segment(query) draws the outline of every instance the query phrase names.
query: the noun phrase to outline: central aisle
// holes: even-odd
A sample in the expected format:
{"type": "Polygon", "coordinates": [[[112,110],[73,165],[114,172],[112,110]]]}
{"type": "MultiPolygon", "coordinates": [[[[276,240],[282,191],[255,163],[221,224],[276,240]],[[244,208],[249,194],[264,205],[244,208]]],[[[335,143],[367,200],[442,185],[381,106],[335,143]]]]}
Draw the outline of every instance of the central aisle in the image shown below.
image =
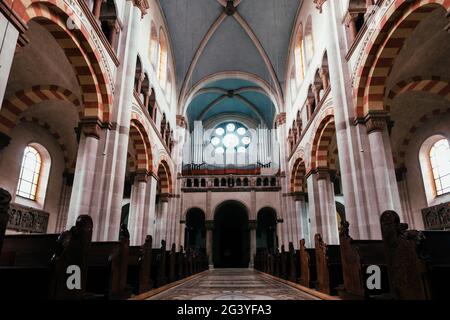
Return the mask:
{"type": "Polygon", "coordinates": [[[256,271],[248,269],[216,269],[205,272],[200,276],[180,285],[165,291],[150,298],[149,300],[317,300],[317,298],[311,295],[263,275],[256,271]]]}

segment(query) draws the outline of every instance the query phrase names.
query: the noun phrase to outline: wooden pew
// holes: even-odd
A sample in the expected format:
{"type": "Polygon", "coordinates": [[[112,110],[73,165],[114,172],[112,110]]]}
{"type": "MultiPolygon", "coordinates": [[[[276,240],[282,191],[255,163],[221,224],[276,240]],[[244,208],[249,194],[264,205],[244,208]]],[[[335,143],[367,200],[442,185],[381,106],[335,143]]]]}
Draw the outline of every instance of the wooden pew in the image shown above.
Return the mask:
{"type": "Polygon", "coordinates": [[[92,237],[92,220],[89,216],[83,215],[78,217],[75,226],[61,234],[28,234],[8,235],[4,238],[2,251],[0,257],[0,298],[33,298],[56,299],[80,299],[85,298],[87,269],[86,257],[92,237]],[[80,283],[69,279],[77,270],[72,271],[68,268],[73,265],[79,266],[80,283]],[[68,288],[67,282],[75,284],[75,288],[68,288]]]}
{"type": "Polygon", "coordinates": [[[167,253],[168,255],[168,279],[169,283],[172,282],[176,281],[176,267],[177,257],[176,246],[174,242],[171,247],[171,250],[167,253]]]}
{"type": "Polygon", "coordinates": [[[296,255],[294,247],[292,242],[289,243],[288,260],[287,264],[288,268],[288,274],[287,279],[292,282],[296,282],[297,276],[297,270],[296,255]]]}
{"type": "Polygon", "coordinates": [[[398,214],[393,211],[385,211],[380,218],[383,241],[385,249],[391,290],[394,299],[420,300],[433,299],[450,299],[450,231],[424,231],[408,230],[408,225],[400,222],[398,214]]]}
{"type": "Polygon", "coordinates": [[[389,284],[386,261],[386,257],[382,240],[355,240],[350,237],[349,232],[349,223],[346,221],[342,221],[341,225],[340,238],[341,258],[343,274],[343,278],[344,286],[338,289],[340,296],[345,299],[370,299],[374,298],[383,299],[389,299],[389,284]],[[372,265],[377,265],[381,271],[381,289],[369,289],[367,285],[367,279],[371,274],[367,274],[367,268],[372,265]]]}
{"type": "Polygon", "coordinates": [[[180,246],[180,250],[181,251],[177,252],[177,279],[180,280],[186,277],[185,272],[185,260],[186,258],[183,246],[180,246]]]}
{"type": "Polygon", "coordinates": [[[340,245],[329,245],[325,244],[320,234],[315,234],[315,243],[317,278],[317,282],[316,289],[319,291],[329,295],[337,295],[337,287],[343,284],[343,276],[341,258],[340,249],[340,245]]]}
{"type": "Polygon", "coordinates": [[[165,240],[161,240],[161,249],[153,249],[152,277],[155,287],[160,287],[167,284],[167,272],[166,274],[167,267],[166,248],[166,244],[165,240]]]}
{"type": "Polygon", "coordinates": [[[87,291],[92,294],[92,298],[111,299],[123,299],[128,298],[131,294],[131,289],[127,285],[127,277],[129,246],[129,233],[125,226],[121,226],[119,241],[96,242],[92,242],[91,246],[88,253],[88,268],[87,291]]]}
{"type": "Polygon", "coordinates": [[[284,245],[281,246],[280,261],[280,275],[279,277],[286,280],[287,278],[287,257],[288,259],[287,253],[285,250],[285,249],[284,245]]]}
{"type": "Polygon", "coordinates": [[[133,294],[139,294],[148,291],[153,287],[153,283],[151,279],[152,257],[152,238],[149,234],[145,240],[144,244],[141,246],[129,246],[128,264],[127,277],[127,282],[133,289],[133,294]]]}
{"type": "Polygon", "coordinates": [[[300,265],[300,284],[306,287],[311,288],[315,288],[317,279],[316,262],[315,253],[315,249],[306,248],[304,238],[300,242],[300,248],[299,253],[300,257],[299,261],[300,265]]]}
{"type": "Polygon", "coordinates": [[[281,264],[280,255],[279,249],[277,248],[274,253],[273,259],[274,263],[274,274],[272,274],[276,277],[280,277],[281,272],[280,271],[281,264]]]}
{"type": "Polygon", "coordinates": [[[9,218],[9,216],[8,212],[11,200],[12,199],[10,194],[7,190],[0,188],[0,254],[1,252],[4,239],[9,218]]]}

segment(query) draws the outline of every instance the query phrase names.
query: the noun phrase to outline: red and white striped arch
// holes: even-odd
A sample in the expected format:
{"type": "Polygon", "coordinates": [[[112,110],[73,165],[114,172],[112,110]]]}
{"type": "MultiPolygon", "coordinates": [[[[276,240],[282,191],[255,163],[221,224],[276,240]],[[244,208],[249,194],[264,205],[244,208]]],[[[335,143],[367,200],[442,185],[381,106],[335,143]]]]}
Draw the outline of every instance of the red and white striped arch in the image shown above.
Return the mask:
{"type": "Polygon", "coordinates": [[[402,0],[396,0],[390,7],[381,21],[372,39],[368,44],[362,61],[364,61],[357,71],[355,86],[356,113],[357,117],[363,117],[370,111],[380,111],[385,110],[384,99],[386,92],[386,81],[391,72],[395,59],[402,48],[406,40],[412,33],[419,23],[431,12],[441,7],[447,10],[450,8],[450,0],[422,0],[413,2],[402,0]]]}
{"type": "Polygon", "coordinates": [[[168,164],[165,160],[162,160],[159,165],[158,167],[158,171],[157,173],[159,181],[159,192],[162,194],[171,194],[172,192],[172,177],[169,165],[168,164]]]}
{"type": "MultiPolygon", "coordinates": [[[[88,30],[77,17],[70,7],[66,5],[64,1],[60,0],[23,0],[21,1],[15,1],[13,8],[16,13],[27,23],[32,20],[37,22],[49,31],[64,51],[73,68],[82,91],[83,118],[96,118],[103,122],[109,121],[112,104],[112,93],[110,92],[108,76],[100,53],[96,47],[94,42],[90,35],[88,30]],[[67,26],[69,18],[78,27],[71,31],[67,26]]],[[[11,0],[7,0],[11,4],[11,0]]]]}
{"type": "Polygon", "coordinates": [[[306,176],[306,168],[304,160],[302,158],[298,158],[295,162],[293,168],[291,178],[291,192],[306,192],[307,188],[306,187],[305,174],[306,176]]]}
{"type": "Polygon", "coordinates": [[[448,81],[435,76],[428,78],[417,76],[400,82],[393,87],[388,94],[386,104],[386,109],[389,111],[393,101],[398,95],[409,92],[423,92],[440,96],[445,99],[450,100],[450,84],[448,81]]]}
{"type": "Polygon", "coordinates": [[[330,159],[332,156],[332,152],[330,152],[330,146],[333,139],[336,133],[335,127],[334,114],[332,108],[323,113],[320,121],[315,131],[314,137],[312,145],[311,156],[310,171],[319,168],[326,168],[331,169],[330,159]]]}
{"type": "Polygon", "coordinates": [[[64,101],[73,104],[78,109],[80,118],[82,115],[82,108],[78,99],[71,91],[55,85],[45,86],[39,85],[41,86],[34,86],[28,89],[18,91],[13,96],[6,99],[3,103],[0,113],[0,132],[7,134],[11,131],[18,122],[20,117],[27,109],[36,104],[46,101],[64,101]]]}
{"type": "Polygon", "coordinates": [[[139,115],[133,112],[131,121],[130,126],[129,137],[134,147],[135,151],[134,168],[137,170],[145,170],[150,173],[152,172],[153,168],[153,161],[152,150],[150,140],[148,133],[143,124],[143,122],[139,115]]]}

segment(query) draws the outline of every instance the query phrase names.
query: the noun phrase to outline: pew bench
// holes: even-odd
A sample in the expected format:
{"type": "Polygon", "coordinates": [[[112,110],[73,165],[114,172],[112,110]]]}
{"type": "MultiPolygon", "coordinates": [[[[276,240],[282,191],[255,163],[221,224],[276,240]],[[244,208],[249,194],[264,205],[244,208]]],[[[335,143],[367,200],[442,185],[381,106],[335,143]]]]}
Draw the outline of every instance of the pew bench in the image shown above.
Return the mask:
{"type": "Polygon", "coordinates": [[[340,250],[341,250],[339,245],[329,245],[325,244],[320,234],[315,234],[315,251],[317,271],[317,284],[316,289],[319,291],[329,295],[337,295],[337,288],[343,284],[343,274],[340,250]]]}
{"type": "Polygon", "coordinates": [[[380,240],[355,240],[350,237],[349,232],[349,225],[347,221],[343,221],[340,233],[340,240],[341,258],[343,274],[343,285],[338,290],[340,296],[344,299],[391,299],[386,257],[383,242],[380,240]],[[381,289],[371,288],[367,285],[367,281],[372,274],[367,272],[370,266],[378,266],[381,272],[381,289]]]}

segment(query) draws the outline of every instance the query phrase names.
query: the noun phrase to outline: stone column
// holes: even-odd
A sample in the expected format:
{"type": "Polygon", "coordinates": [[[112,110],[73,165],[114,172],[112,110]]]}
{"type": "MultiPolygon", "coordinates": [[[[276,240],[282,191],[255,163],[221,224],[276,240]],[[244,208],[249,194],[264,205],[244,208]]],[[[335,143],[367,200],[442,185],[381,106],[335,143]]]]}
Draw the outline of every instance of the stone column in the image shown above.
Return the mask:
{"type": "Polygon", "coordinates": [[[58,215],[55,232],[59,233],[63,232],[66,226],[67,221],[71,195],[74,178],[74,174],[65,172],[64,175],[64,179],[60,197],[60,201],[58,215]]]}
{"type": "Polygon", "coordinates": [[[159,223],[159,240],[166,240],[167,238],[167,223],[168,217],[169,199],[166,197],[161,197],[161,209],[158,223],[159,223]]]}
{"type": "Polygon", "coordinates": [[[205,222],[206,234],[206,249],[208,257],[209,263],[209,269],[213,269],[214,268],[213,257],[213,235],[214,225],[214,221],[210,220],[209,220],[205,222]]]}
{"type": "Polygon", "coordinates": [[[116,85],[114,95],[114,105],[112,109],[111,122],[111,130],[108,131],[106,144],[102,145],[103,151],[102,156],[102,169],[97,178],[96,189],[104,191],[102,195],[95,199],[95,206],[101,217],[102,224],[101,224],[98,237],[104,240],[113,241],[117,240],[119,234],[124,182],[126,171],[128,146],[129,140],[129,132],[131,117],[131,109],[134,99],[134,78],[140,30],[141,13],[139,9],[134,6],[133,2],[127,0],[123,20],[124,18],[124,30],[120,45],[121,49],[119,58],[122,62],[117,71],[116,78],[116,85]]]}
{"type": "Polygon", "coordinates": [[[340,14],[339,1],[328,1],[330,10],[323,11],[326,16],[324,20],[327,30],[324,40],[327,44],[327,51],[331,90],[330,94],[333,100],[337,143],[339,154],[339,159],[346,213],[346,218],[350,224],[350,235],[355,239],[376,239],[376,235],[370,233],[372,229],[370,219],[378,219],[378,210],[371,200],[375,191],[369,148],[369,144],[365,130],[361,125],[355,125],[356,111],[353,100],[352,79],[345,56],[346,52],[341,49],[346,47],[344,31],[342,27],[342,20],[340,14]]]}
{"type": "Polygon", "coordinates": [[[294,194],[296,213],[299,224],[298,232],[299,234],[299,239],[305,239],[307,248],[312,244],[310,243],[311,235],[310,237],[308,210],[308,205],[306,201],[308,196],[306,193],[298,192],[294,194]]]}
{"type": "Polygon", "coordinates": [[[276,121],[277,127],[278,141],[280,141],[280,172],[284,173],[280,177],[280,183],[281,187],[280,198],[281,210],[279,218],[283,219],[283,223],[278,226],[282,229],[278,233],[279,246],[283,245],[287,246],[289,241],[288,236],[289,238],[290,228],[289,223],[290,221],[289,216],[288,205],[286,199],[287,198],[282,195],[287,193],[289,189],[290,185],[285,173],[286,173],[287,163],[287,156],[289,152],[289,148],[286,142],[287,140],[286,113],[280,113],[277,117],[276,121]]]}
{"type": "Polygon", "coordinates": [[[321,78],[323,86],[323,89],[326,91],[328,89],[329,85],[329,72],[327,67],[323,66],[319,69],[319,74],[321,78]]]}
{"type": "Polygon", "coordinates": [[[357,36],[357,31],[356,27],[355,20],[357,17],[357,13],[352,13],[348,12],[345,18],[345,25],[348,29],[348,35],[349,45],[353,44],[357,36]]]}
{"type": "Polygon", "coordinates": [[[398,185],[399,193],[402,209],[405,219],[404,223],[408,223],[411,229],[423,229],[423,225],[420,226],[421,228],[418,227],[414,218],[413,211],[411,205],[408,187],[406,172],[407,171],[405,167],[397,168],[395,172],[396,174],[396,178],[398,185]]]}
{"type": "Polygon", "coordinates": [[[256,239],[256,235],[257,221],[255,220],[253,220],[249,222],[249,226],[250,246],[250,255],[249,268],[253,268],[254,266],[254,258],[256,254],[257,246],[256,239]]]}
{"type": "Polygon", "coordinates": [[[309,205],[308,210],[310,222],[310,230],[309,239],[304,241],[310,244],[310,248],[314,242],[313,238],[317,232],[322,234],[322,230],[320,228],[322,224],[321,220],[320,211],[320,202],[317,177],[315,173],[311,171],[306,174],[308,193],[308,203],[309,205]]]}
{"type": "Polygon", "coordinates": [[[94,0],[93,14],[98,21],[100,19],[101,11],[102,4],[103,0],[94,0]]]}
{"type": "Polygon", "coordinates": [[[131,201],[130,206],[129,221],[128,226],[130,234],[130,245],[142,245],[144,241],[143,234],[144,227],[145,205],[145,199],[147,186],[148,176],[148,171],[139,171],[135,173],[134,180],[134,187],[132,191],[131,201]]]}
{"type": "Polygon", "coordinates": [[[188,242],[184,240],[186,240],[186,220],[181,220],[177,223],[179,223],[179,236],[177,245],[178,247],[183,246],[186,250],[188,246],[188,242]]]}
{"type": "Polygon", "coordinates": [[[66,229],[70,229],[75,223],[79,215],[84,214],[91,215],[93,222],[93,241],[99,240],[98,231],[102,223],[108,223],[105,221],[101,221],[99,216],[92,206],[92,198],[99,195],[99,190],[95,190],[94,185],[94,178],[96,174],[97,160],[99,145],[99,141],[101,130],[99,121],[91,121],[85,120],[80,123],[81,131],[81,135],[78,149],[77,160],[71,198],[70,200],[69,211],[67,222],[66,229]]]}
{"type": "Polygon", "coordinates": [[[156,202],[157,184],[157,180],[154,175],[150,174],[146,187],[145,206],[144,212],[143,231],[143,240],[148,235],[152,235],[156,241],[155,234],[155,218],[156,207],[155,209],[156,202]]]}
{"type": "Polygon", "coordinates": [[[1,35],[4,40],[2,45],[2,49],[0,53],[0,109],[1,109],[3,102],[5,92],[8,81],[13,60],[15,56],[16,46],[19,39],[19,44],[25,44],[21,43],[20,34],[24,33],[26,29],[26,25],[19,21],[16,21],[9,8],[7,4],[2,4],[6,9],[5,15],[0,12],[0,25],[1,35]]]}
{"type": "Polygon", "coordinates": [[[334,191],[334,187],[330,179],[330,175],[327,169],[323,169],[319,168],[317,171],[317,181],[319,196],[320,204],[319,206],[320,210],[321,234],[325,242],[330,245],[339,244],[338,228],[337,223],[337,213],[335,204],[334,191]]]}
{"type": "Polygon", "coordinates": [[[378,115],[371,114],[366,119],[366,125],[370,146],[370,153],[372,161],[376,191],[372,198],[377,200],[379,212],[378,216],[376,217],[377,221],[371,222],[371,230],[377,237],[381,237],[378,217],[386,210],[394,210],[400,215],[401,221],[404,221],[402,213],[398,188],[396,180],[395,171],[389,137],[386,124],[386,115],[378,115]]]}

